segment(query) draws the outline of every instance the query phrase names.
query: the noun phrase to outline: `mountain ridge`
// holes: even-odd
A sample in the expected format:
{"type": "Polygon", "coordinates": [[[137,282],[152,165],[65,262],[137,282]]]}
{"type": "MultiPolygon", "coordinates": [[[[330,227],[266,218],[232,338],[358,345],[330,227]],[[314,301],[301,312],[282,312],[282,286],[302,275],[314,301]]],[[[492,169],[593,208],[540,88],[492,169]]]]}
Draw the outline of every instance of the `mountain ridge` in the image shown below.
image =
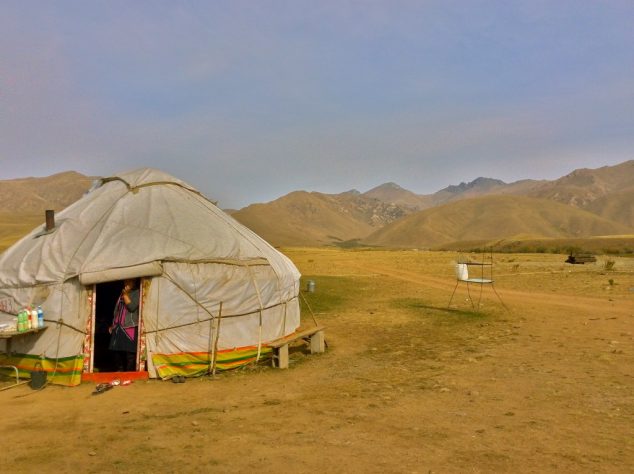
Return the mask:
{"type": "Polygon", "coordinates": [[[599,235],[611,235],[634,234],[632,227],[609,220],[585,210],[551,200],[526,196],[502,195],[491,195],[448,203],[411,214],[374,232],[362,240],[362,243],[375,246],[428,248],[457,241],[547,237],[549,238],[588,237],[599,235]]]}
{"type": "MultiPolygon", "coordinates": [[[[336,194],[301,191],[294,191],[267,203],[252,204],[241,209],[228,211],[235,218],[275,245],[331,245],[353,240],[375,245],[395,246],[403,239],[394,234],[393,241],[385,237],[389,229],[420,218],[428,225],[427,234],[430,242],[445,242],[449,239],[458,240],[465,236],[463,230],[443,223],[443,219],[462,223],[463,227],[474,226],[460,202],[475,200],[470,211],[486,219],[485,225],[505,235],[512,231],[510,224],[487,212],[486,206],[524,215],[525,222],[533,221],[532,226],[517,225],[524,236],[547,236],[576,237],[575,232],[598,232],[603,235],[617,233],[632,234],[634,225],[634,159],[619,164],[595,169],[581,168],[555,180],[521,180],[509,183],[493,178],[482,177],[443,188],[432,194],[417,194],[393,182],[384,183],[364,192],[353,189],[336,194]],[[567,234],[558,234],[552,227],[557,218],[544,206],[543,201],[570,207],[564,211],[559,207],[560,220],[578,222],[568,226],[567,234]],[[538,201],[505,199],[514,196],[532,198],[538,201]],[[476,201],[486,196],[500,198],[487,201],[476,201]],[[546,221],[534,209],[551,216],[546,221]],[[581,215],[573,210],[585,211],[581,215]]],[[[93,179],[74,171],[66,171],[42,178],[30,177],[0,181],[0,213],[4,213],[6,222],[11,213],[40,214],[46,209],[60,210],[81,197],[90,186],[93,179]]]]}
{"type": "MultiPolygon", "coordinates": [[[[585,224],[570,225],[567,232],[557,233],[551,226],[555,223],[540,221],[539,225],[535,223],[534,229],[525,228],[522,232],[525,237],[576,237],[584,227],[605,235],[616,233],[632,234],[634,225],[634,194],[634,186],[629,184],[634,182],[634,159],[617,165],[598,168],[596,178],[592,169],[576,170],[554,181],[525,179],[509,183],[493,178],[479,177],[471,181],[448,186],[432,194],[420,195],[408,190],[393,182],[386,182],[360,194],[359,196],[378,200],[393,206],[391,217],[377,218],[373,224],[374,230],[366,234],[368,227],[357,227],[355,233],[340,233],[328,243],[328,238],[334,236],[325,229],[319,230],[320,240],[301,239],[302,245],[314,244],[319,245],[337,244],[342,240],[356,240],[374,245],[392,246],[397,244],[398,238],[391,242],[387,238],[379,242],[368,236],[382,233],[376,227],[398,226],[401,219],[411,219],[413,215],[448,204],[490,196],[523,196],[533,198],[539,201],[524,200],[525,205],[539,205],[543,212],[548,213],[548,206],[539,200],[569,206],[565,213],[559,206],[560,218],[576,220],[585,224]],[[593,185],[591,190],[584,189],[584,184],[593,185]],[[584,211],[581,215],[574,210],[584,211]]],[[[254,230],[275,244],[291,245],[293,239],[289,236],[281,243],[269,231],[262,221],[254,230]]],[[[460,233],[454,228],[454,235],[437,236],[430,240],[436,242],[457,240],[460,233]]],[[[503,222],[498,222],[489,214],[490,227],[506,234],[503,222]]],[[[250,227],[252,218],[246,220],[239,210],[233,217],[250,227]]],[[[540,219],[527,210],[520,210],[526,215],[525,219],[540,219]]],[[[266,215],[266,203],[258,209],[266,215]]],[[[335,199],[347,193],[342,193],[335,195],[326,195],[335,199]]],[[[278,215],[276,221],[283,220],[284,215],[278,215]]],[[[485,211],[474,208],[473,212],[481,213],[485,211]]],[[[556,217],[551,214],[551,220],[556,221],[556,217]]],[[[443,209],[451,212],[451,207],[443,209]]]]}

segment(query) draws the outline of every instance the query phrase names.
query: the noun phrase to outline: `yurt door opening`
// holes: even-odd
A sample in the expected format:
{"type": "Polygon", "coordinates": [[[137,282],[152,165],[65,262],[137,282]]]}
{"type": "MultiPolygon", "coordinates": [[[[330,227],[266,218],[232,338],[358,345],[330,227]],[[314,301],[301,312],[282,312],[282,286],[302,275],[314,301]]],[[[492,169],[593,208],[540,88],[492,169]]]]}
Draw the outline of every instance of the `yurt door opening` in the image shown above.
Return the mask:
{"type": "Polygon", "coordinates": [[[94,303],[94,311],[93,368],[93,372],[130,372],[138,370],[138,351],[141,291],[139,279],[126,280],[100,283],[95,285],[94,303]]]}

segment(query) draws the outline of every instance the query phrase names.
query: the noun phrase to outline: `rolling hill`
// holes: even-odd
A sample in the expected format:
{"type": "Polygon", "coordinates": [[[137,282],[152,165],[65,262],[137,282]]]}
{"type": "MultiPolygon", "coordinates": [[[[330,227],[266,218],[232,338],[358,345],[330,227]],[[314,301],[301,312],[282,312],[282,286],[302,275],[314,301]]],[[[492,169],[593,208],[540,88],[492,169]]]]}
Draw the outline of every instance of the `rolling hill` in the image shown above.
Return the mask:
{"type": "Polygon", "coordinates": [[[369,198],[377,199],[383,202],[391,203],[416,210],[424,209],[433,206],[434,204],[431,196],[419,195],[411,191],[407,190],[392,182],[383,184],[371,189],[362,195],[369,198]]]}
{"type": "Polygon", "coordinates": [[[613,234],[633,234],[634,230],[628,226],[613,222],[581,209],[544,199],[533,198],[524,196],[495,195],[471,199],[467,199],[417,212],[381,228],[362,240],[366,244],[389,247],[419,247],[428,248],[455,241],[542,237],[563,238],[613,234]]]}
{"type": "Polygon", "coordinates": [[[430,246],[467,239],[517,236],[541,238],[569,238],[594,235],[631,234],[634,226],[634,192],[627,188],[634,182],[634,160],[619,165],[592,170],[586,169],[577,170],[555,181],[522,180],[511,183],[481,177],[469,182],[447,187],[432,194],[420,195],[401,187],[395,183],[385,183],[361,194],[355,191],[333,195],[300,192],[292,193],[270,203],[253,205],[233,213],[234,217],[276,245],[330,245],[356,239],[368,244],[386,246],[430,246]],[[483,197],[502,198],[485,201],[477,201],[483,197]],[[477,222],[470,220],[473,215],[478,217],[477,222]],[[417,224],[410,224],[418,219],[422,220],[417,224]]]}
{"type": "Polygon", "coordinates": [[[94,178],[72,171],[68,171],[47,177],[37,178],[33,177],[0,181],[0,212],[7,213],[27,213],[31,214],[42,213],[47,209],[61,210],[77,200],[89,189],[94,178]]]}
{"type": "Polygon", "coordinates": [[[612,194],[634,189],[634,160],[630,160],[614,166],[607,166],[596,169],[578,169],[563,177],[553,181],[543,183],[525,193],[530,196],[549,199],[581,208],[591,209],[594,202],[612,194]]]}
{"type": "Polygon", "coordinates": [[[585,206],[585,209],[607,219],[634,227],[634,187],[627,190],[609,194],[596,199],[585,206]]]}
{"type": "Polygon", "coordinates": [[[327,245],[343,241],[363,238],[379,227],[403,217],[410,211],[398,205],[387,203],[351,192],[332,195],[313,192],[297,191],[265,204],[254,204],[233,213],[233,217],[275,245],[283,245],[287,246],[298,245],[302,246],[327,245]]]}

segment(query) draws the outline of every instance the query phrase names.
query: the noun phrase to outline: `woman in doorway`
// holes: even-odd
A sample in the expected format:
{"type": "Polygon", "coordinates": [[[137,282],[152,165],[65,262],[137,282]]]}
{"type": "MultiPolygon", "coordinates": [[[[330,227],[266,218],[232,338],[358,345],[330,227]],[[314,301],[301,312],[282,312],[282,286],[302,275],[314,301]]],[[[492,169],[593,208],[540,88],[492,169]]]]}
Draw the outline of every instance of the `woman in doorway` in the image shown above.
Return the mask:
{"type": "Polygon", "coordinates": [[[109,349],[113,351],[118,371],[132,371],[136,370],[136,357],[139,315],[139,291],[136,287],[136,280],[132,279],[124,280],[124,287],[115,307],[113,322],[109,329],[110,335],[109,349]]]}

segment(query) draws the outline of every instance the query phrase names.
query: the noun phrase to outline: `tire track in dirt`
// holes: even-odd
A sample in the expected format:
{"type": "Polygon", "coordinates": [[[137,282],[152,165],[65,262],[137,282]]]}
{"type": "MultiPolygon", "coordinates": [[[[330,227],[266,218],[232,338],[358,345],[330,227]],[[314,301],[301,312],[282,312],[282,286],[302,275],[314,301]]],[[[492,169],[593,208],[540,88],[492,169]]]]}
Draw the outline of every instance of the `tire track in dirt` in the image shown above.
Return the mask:
{"type": "MultiPolygon", "coordinates": [[[[577,311],[586,311],[593,308],[603,312],[607,311],[621,315],[634,316],[634,305],[627,301],[610,301],[605,298],[571,295],[566,295],[559,293],[555,295],[541,292],[506,289],[495,286],[505,304],[524,306],[528,302],[543,305],[554,305],[577,311]]],[[[349,264],[356,268],[373,273],[412,283],[425,285],[438,290],[447,291],[449,296],[456,283],[455,279],[440,278],[413,272],[377,266],[358,264],[349,264]]]]}

